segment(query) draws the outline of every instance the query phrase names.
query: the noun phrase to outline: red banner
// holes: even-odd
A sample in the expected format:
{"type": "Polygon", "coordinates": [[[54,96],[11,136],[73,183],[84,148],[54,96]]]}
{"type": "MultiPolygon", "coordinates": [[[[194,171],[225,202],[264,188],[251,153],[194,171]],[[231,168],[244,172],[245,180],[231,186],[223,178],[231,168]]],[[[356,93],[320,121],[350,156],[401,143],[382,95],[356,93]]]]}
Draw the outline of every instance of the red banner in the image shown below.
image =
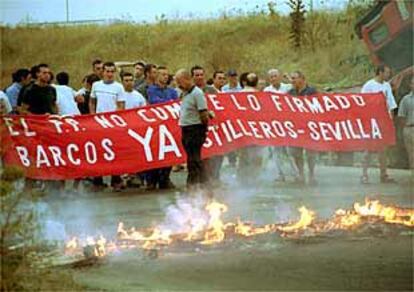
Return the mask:
{"type": "MultiPolygon", "coordinates": [[[[63,179],[132,173],[150,169],[168,166],[185,162],[185,153],[181,144],[181,132],[178,122],[180,105],[178,101],[165,104],[109,113],[68,117],[27,115],[23,116],[3,116],[0,120],[3,161],[6,165],[16,165],[22,167],[28,177],[42,179],[63,179]]],[[[208,137],[203,148],[203,157],[209,157],[251,145],[297,146],[320,151],[341,151],[380,150],[395,143],[395,131],[382,94],[325,94],[303,97],[294,97],[288,95],[258,92],[259,93],[243,93],[206,95],[209,109],[214,111],[216,117],[210,121],[208,137]]]]}

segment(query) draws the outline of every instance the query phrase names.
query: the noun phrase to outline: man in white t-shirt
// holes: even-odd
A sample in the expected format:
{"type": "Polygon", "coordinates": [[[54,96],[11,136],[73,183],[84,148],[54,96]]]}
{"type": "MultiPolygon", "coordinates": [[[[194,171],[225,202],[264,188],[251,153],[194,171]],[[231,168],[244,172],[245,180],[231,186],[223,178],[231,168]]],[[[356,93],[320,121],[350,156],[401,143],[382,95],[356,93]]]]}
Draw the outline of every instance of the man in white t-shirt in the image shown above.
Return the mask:
{"type": "Polygon", "coordinates": [[[265,87],[263,91],[265,92],[282,93],[282,94],[287,93],[292,89],[292,84],[284,83],[282,82],[283,76],[282,72],[277,69],[270,69],[268,72],[268,80],[270,84],[269,86],[265,87]]]}
{"type": "MultiPolygon", "coordinates": [[[[124,90],[122,85],[118,82],[114,80],[116,70],[114,62],[107,62],[103,64],[103,80],[93,83],[91,92],[90,101],[90,110],[92,114],[97,113],[101,113],[108,112],[125,109],[124,90]]],[[[112,176],[111,181],[111,185],[115,191],[120,191],[123,187],[122,180],[120,176],[112,176]]],[[[96,189],[104,186],[102,177],[94,178],[94,185],[96,189]]]]}
{"type": "MultiPolygon", "coordinates": [[[[147,104],[146,100],[143,95],[133,88],[136,83],[136,79],[134,82],[134,77],[132,73],[126,72],[123,73],[121,78],[122,80],[122,84],[124,88],[124,92],[123,96],[125,101],[125,109],[129,109],[138,108],[146,105],[147,104]]],[[[134,174],[129,175],[126,182],[128,187],[138,187],[144,183],[145,179],[145,173],[138,173],[134,175],[134,174]]]]}
{"type": "MultiPolygon", "coordinates": [[[[364,84],[361,90],[361,93],[383,93],[386,100],[388,110],[391,117],[392,117],[392,111],[397,108],[397,105],[390,85],[388,81],[391,75],[391,69],[387,66],[381,65],[376,68],[375,74],[376,73],[375,77],[364,84]]],[[[388,176],[387,171],[387,164],[386,149],[378,153],[380,172],[380,181],[383,183],[391,183],[396,182],[388,176]]],[[[361,183],[366,184],[369,182],[368,175],[368,167],[370,163],[371,158],[371,154],[369,151],[365,151],[363,160],[362,169],[361,183]]]]}
{"type": "Polygon", "coordinates": [[[57,96],[56,99],[57,110],[59,115],[79,115],[80,113],[77,104],[75,100],[76,94],[75,90],[68,86],[69,82],[69,76],[67,72],[61,72],[56,75],[56,78],[58,85],[52,85],[55,87],[57,96]]]}
{"type": "Polygon", "coordinates": [[[90,101],[90,107],[91,113],[101,113],[108,112],[125,109],[124,90],[122,84],[114,80],[116,71],[114,62],[105,62],[103,68],[103,80],[95,82],[92,87],[90,101]]]}
{"type": "Polygon", "coordinates": [[[141,107],[146,105],[146,101],[142,94],[135,90],[134,87],[134,77],[132,73],[127,72],[122,75],[122,82],[124,89],[124,93],[123,98],[125,101],[125,109],[129,109],[141,107]]]}
{"type": "MultiPolygon", "coordinates": [[[[273,147],[273,152],[275,160],[277,174],[276,178],[276,182],[284,182],[286,174],[282,166],[283,156],[286,154],[288,157],[290,172],[294,177],[298,177],[298,172],[293,161],[293,158],[288,155],[286,147],[273,147]]],[[[270,85],[264,88],[263,92],[269,92],[281,94],[285,94],[289,92],[292,88],[292,84],[284,83],[282,82],[283,76],[282,72],[277,69],[270,69],[268,72],[268,80],[270,85]]]]}

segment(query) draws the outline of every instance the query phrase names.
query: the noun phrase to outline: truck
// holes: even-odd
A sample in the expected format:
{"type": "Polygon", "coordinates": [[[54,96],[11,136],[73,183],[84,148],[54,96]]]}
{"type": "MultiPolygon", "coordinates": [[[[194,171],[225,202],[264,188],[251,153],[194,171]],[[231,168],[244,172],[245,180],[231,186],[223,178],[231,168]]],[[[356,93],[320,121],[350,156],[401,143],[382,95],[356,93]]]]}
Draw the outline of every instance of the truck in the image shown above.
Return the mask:
{"type": "Polygon", "coordinates": [[[409,91],[408,86],[414,70],[413,63],[414,52],[413,49],[413,11],[414,1],[410,0],[377,0],[374,5],[356,24],[356,32],[358,36],[365,44],[369,52],[370,59],[374,65],[378,65],[383,64],[388,66],[392,69],[394,74],[391,81],[397,102],[409,91]]]}

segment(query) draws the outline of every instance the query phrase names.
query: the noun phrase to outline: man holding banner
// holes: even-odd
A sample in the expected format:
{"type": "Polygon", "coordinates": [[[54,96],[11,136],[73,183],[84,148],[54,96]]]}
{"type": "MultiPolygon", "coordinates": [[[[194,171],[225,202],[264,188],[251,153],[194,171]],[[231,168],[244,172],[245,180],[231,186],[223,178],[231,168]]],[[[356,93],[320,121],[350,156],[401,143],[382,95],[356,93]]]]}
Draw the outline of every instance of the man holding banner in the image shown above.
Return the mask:
{"type": "MultiPolygon", "coordinates": [[[[103,80],[95,82],[92,87],[90,99],[90,107],[91,113],[102,113],[125,109],[125,99],[123,86],[118,82],[114,80],[116,70],[114,62],[107,62],[103,64],[103,80]]],[[[120,191],[122,187],[122,180],[120,176],[111,176],[111,185],[115,191],[120,191]]],[[[93,182],[96,189],[104,186],[103,179],[102,177],[96,177],[93,182]]]]}
{"type": "Polygon", "coordinates": [[[203,163],[201,159],[201,150],[207,136],[208,116],[207,103],[203,91],[193,84],[191,73],[184,69],[180,69],[176,74],[176,80],[180,89],[183,90],[179,121],[179,125],[182,131],[182,144],[187,155],[187,166],[188,170],[187,183],[188,190],[194,190],[198,187],[202,187],[207,181],[207,177],[205,171],[203,163]]]}
{"type": "MultiPolygon", "coordinates": [[[[314,173],[315,167],[315,163],[317,152],[311,150],[298,147],[289,147],[288,150],[289,154],[293,157],[296,168],[298,171],[298,175],[296,179],[295,178],[295,183],[300,184],[300,185],[305,183],[304,168],[304,160],[303,156],[305,151],[309,172],[309,179],[308,183],[311,185],[316,185],[317,183],[314,173]]],[[[308,85],[305,78],[304,74],[300,71],[295,71],[291,74],[291,78],[293,87],[288,93],[293,96],[302,96],[315,94],[317,93],[316,89],[308,85]]]]}
{"type": "MultiPolygon", "coordinates": [[[[383,93],[390,116],[392,118],[392,111],[397,108],[397,104],[393,95],[391,85],[387,81],[391,75],[391,69],[384,65],[379,65],[376,69],[374,78],[366,82],[362,88],[360,93],[383,93]]],[[[396,181],[389,177],[387,173],[387,165],[386,148],[382,151],[378,152],[378,156],[380,171],[380,181],[383,183],[393,183],[396,181]]],[[[368,174],[368,169],[371,159],[371,152],[365,151],[364,153],[362,174],[361,179],[361,183],[365,184],[369,183],[368,174]]]]}

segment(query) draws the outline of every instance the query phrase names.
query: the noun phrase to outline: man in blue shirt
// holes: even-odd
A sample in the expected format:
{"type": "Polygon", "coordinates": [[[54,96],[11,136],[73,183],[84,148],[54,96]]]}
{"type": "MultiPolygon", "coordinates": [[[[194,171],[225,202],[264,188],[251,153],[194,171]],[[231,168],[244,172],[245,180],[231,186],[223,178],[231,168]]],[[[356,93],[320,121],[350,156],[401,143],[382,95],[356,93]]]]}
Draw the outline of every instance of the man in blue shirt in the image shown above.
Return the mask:
{"type": "MultiPolygon", "coordinates": [[[[178,98],[178,95],[176,90],[168,86],[169,73],[167,68],[163,66],[157,67],[157,76],[155,84],[149,85],[147,91],[149,104],[158,104],[179,99],[178,98]]],[[[170,189],[175,187],[170,179],[171,167],[165,167],[167,168],[156,169],[149,171],[146,176],[147,184],[147,189],[150,190],[155,189],[158,183],[159,189],[170,189]]]]}
{"type": "Polygon", "coordinates": [[[240,85],[238,81],[238,75],[236,70],[232,69],[229,69],[227,73],[227,77],[228,83],[221,88],[221,91],[224,92],[239,92],[243,89],[240,85]]]}
{"type": "MultiPolygon", "coordinates": [[[[309,173],[309,185],[313,186],[317,184],[317,180],[315,178],[315,168],[316,160],[318,153],[309,149],[298,147],[289,147],[288,152],[293,158],[296,167],[298,171],[298,176],[299,177],[295,178],[295,183],[301,185],[305,184],[304,167],[304,152],[306,152],[306,157],[308,165],[309,173]]],[[[317,90],[315,88],[308,85],[304,74],[300,71],[295,71],[291,73],[292,86],[294,87],[287,93],[293,96],[305,96],[310,95],[317,94],[317,90]]]]}
{"type": "Polygon", "coordinates": [[[30,83],[31,79],[31,75],[29,70],[24,68],[23,69],[19,69],[15,72],[14,72],[12,76],[13,82],[5,91],[6,94],[12,107],[13,112],[16,113],[17,111],[17,102],[19,94],[23,86],[27,85],[30,83]]]}

